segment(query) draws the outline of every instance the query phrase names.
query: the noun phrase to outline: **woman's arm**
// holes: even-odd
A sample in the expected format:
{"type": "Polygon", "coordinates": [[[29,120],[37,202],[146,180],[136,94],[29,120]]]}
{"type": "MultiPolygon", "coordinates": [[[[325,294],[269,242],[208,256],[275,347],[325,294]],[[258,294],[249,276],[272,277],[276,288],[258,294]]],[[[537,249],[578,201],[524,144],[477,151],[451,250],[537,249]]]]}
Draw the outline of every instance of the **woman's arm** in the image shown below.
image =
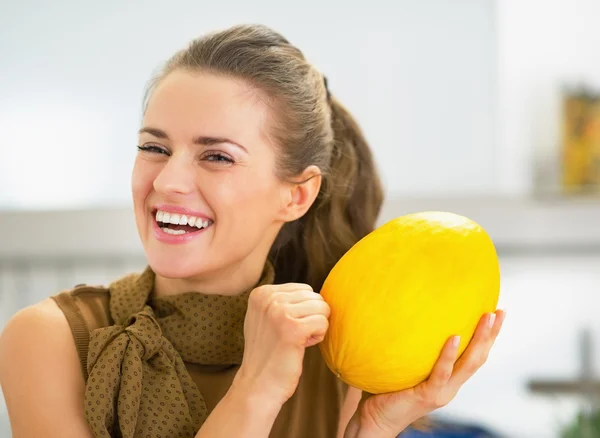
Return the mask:
{"type": "Polygon", "coordinates": [[[358,406],[362,396],[362,391],[358,389],[353,387],[349,387],[343,404],[339,422],[338,429],[337,438],[342,438],[345,436],[345,432],[349,424],[351,419],[358,408],[358,406]]]}
{"type": "Polygon", "coordinates": [[[248,309],[244,324],[245,349],[241,366],[228,393],[213,411],[195,438],[216,438],[236,436],[241,434],[258,438],[267,438],[282,406],[295,392],[301,374],[305,349],[322,341],[328,328],[329,308],[320,295],[313,292],[311,287],[303,284],[287,283],[288,284],[264,286],[254,289],[250,295],[248,309]]]}
{"type": "Polygon", "coordinates": [[[49,299],[21,311],[10,319],[0,336],[0,382],[8,410],[13,438],[25,438],[41,436],[48,438],[94,438],[87,424],[82,403],[85,386],[75,345],[69,325],[64,315],[53,300],[49,299]]]}
{"type": "Polygon", "coordinates": [[[245,387],[238,386],[235,382],[225,396],[217,405],[196,435],[196,438],[222,438],[242,435],[250,437],[267,438],[270,433],[282,405],[278,403],[274,403],[262,394],[245,387]]]}

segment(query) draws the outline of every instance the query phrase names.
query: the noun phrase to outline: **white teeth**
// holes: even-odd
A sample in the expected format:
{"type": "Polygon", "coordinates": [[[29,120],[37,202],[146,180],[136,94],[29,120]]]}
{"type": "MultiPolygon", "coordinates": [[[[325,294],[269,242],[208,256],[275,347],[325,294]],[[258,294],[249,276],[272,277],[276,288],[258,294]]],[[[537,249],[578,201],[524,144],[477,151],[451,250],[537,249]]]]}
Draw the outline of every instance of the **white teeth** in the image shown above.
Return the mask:
{"type": "Polygon", "coordinates": [[[212,223],[209,219],[204,220],[197,217],[174,213],[170,213],[163,211],[156,211],[156,221],[164,224],[183,225],[188,225],[199,229],[206,228],[212,223]]]}
{"type": "Polygon", "coordinates": [[[202,221],[202,220],[198,218],[195,224],[196,227],[199,228],[207,228],[209,225],[209,220],[202,221]]]}
{"type": "Polygon", "coordinates": [[[162,232],[163,231],[168,234],[175,235],[181,235],[186,233],[186,231],[182,230],[172,230],[168,228],[164,227],[166,228],[162,228],[162,232]]]}

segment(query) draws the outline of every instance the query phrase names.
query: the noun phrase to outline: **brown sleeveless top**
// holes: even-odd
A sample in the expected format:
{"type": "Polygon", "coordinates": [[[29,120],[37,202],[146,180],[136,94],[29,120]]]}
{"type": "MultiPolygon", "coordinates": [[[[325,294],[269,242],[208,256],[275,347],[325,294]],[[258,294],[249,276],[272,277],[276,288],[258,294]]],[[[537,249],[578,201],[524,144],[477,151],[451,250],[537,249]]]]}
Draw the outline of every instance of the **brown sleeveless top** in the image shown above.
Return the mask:
{"type": "MultiPolygon", "coordinates": [[[[245,316],[244,297],[229,297],[223,302],[220,298],[189,293],[174,297],[154,298],[150,295],[144,303],[132,304],[123,290],[142,282],[153,285],[153,273],[147,268],[144,273],[126,277],[106,287],[96,287],[81,285],[52,297],[64,313],[72,331],[86,385],[86,416],[96,436],[122,436],[122,431],[131,430],[131,436],[139,436],[139,424],[143,422],[144,436],[194,436],[203,421],[227,392],[239,367],[243,350],[243,338],[235,339],[240,328],[233,327],[245,316]],[[162,408],[175,407],[169,398],[174,382],[180,386],[181,406],[187,405],[191,414],[186,413],[188,426],[192,424],[196,430],[174,430],[163,427],[151,416],[162,408]],[[137,389],[141,396],[125,395],[134,392],[138,374],[148,374],[151,395],[137,389]],[[163,351],[158,351],[150,337],[136,336],[137,331],[152,331],[153,324],[159,336],[164,335],[163,351]],[[229,309],[222,324],[215,320],[204,321],[206,317],[214,318],[213,312],[203,314],[200,309],[207,311],[211,305],[224,307],[229,309]],[[103,371],[108,366],[115,365],[121,348],[121,371],[113,372],[117,377],[103,371]],[[119,309],[145,306],[133,318],[119,313],[119,309]],[[178,348],[187,338],[188,345],[197,339],[201,346],[194,350],[178,348]],[[221,329],[215,336],[216,325],[227,325],[227,318],[236,319],[226,330],[221,329]],[[215,348],[210,335],[221,340],[224,349],[215,348]],[[109,412],[100,414],[101,404],[112,397],[114,402],[106,401],[109,412]],[[143,407],[145,418],[139,418],[134,406],[143,407]],[[156,363],[148,365],[145,361],[151,353],[156,363]],[[129,337],[135,341],[124,342],[124,333],[129,331],[129,337]],[[199,335],[198,328],[208,330],[207,336],[199,335]],[[172,368],[169,375],[164,372],[166,363],[172,368]],[[177,318],[183,313],[187,315],[185,319],[177,318]]],[[[327,367],[322,359],[319,349],[315,346],[306,350],[301,377],[296,392],[282,407],[270,434],[270,438],[332,438],[336,436],[340,414],[347,388],[327,367]]],[[[174,421],[173,429],[186,422],[176,417],[178,413],[170,410],[174,421]]],[[[273,281],[263,273],[262,283],[273,281]]]]}

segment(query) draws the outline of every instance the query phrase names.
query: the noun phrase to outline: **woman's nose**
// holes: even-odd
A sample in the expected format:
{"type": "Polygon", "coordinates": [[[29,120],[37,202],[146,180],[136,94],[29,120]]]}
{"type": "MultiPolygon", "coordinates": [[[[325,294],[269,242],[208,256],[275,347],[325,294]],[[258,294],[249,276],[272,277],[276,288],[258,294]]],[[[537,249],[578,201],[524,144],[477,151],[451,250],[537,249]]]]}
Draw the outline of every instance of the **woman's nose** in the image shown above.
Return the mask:
{"type": "Polygon", "coordinates": [[[186,195],[195,191],[195,176],[196,171],[193,160],[185,154],[171,156],[163,168],[154,181],[153,185],[155,190],[160,193],[167,195],[175,195],[173,194],[186,195]]]}

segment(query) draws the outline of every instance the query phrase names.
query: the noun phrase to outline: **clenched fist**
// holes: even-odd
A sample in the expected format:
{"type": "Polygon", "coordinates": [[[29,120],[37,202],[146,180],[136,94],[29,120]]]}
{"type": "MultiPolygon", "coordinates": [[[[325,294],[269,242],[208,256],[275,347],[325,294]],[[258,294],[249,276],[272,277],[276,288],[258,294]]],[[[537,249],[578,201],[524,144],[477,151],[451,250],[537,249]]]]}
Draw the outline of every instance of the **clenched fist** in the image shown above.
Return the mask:
{"type": "Polygon", "coordinates": [[[318,293],[314,292],[310,286],[305,284],[290,283],[281,285],[268,285],[257,288],[251,292],[244,326],[245,348],[242,363],[234,381],[234,385],[255,394],[260,394],[263,399],[282,405],[292,396],[296,389],[301,374],[305,349],[322,341],[328,328],[329,307],[318,293]]]}

